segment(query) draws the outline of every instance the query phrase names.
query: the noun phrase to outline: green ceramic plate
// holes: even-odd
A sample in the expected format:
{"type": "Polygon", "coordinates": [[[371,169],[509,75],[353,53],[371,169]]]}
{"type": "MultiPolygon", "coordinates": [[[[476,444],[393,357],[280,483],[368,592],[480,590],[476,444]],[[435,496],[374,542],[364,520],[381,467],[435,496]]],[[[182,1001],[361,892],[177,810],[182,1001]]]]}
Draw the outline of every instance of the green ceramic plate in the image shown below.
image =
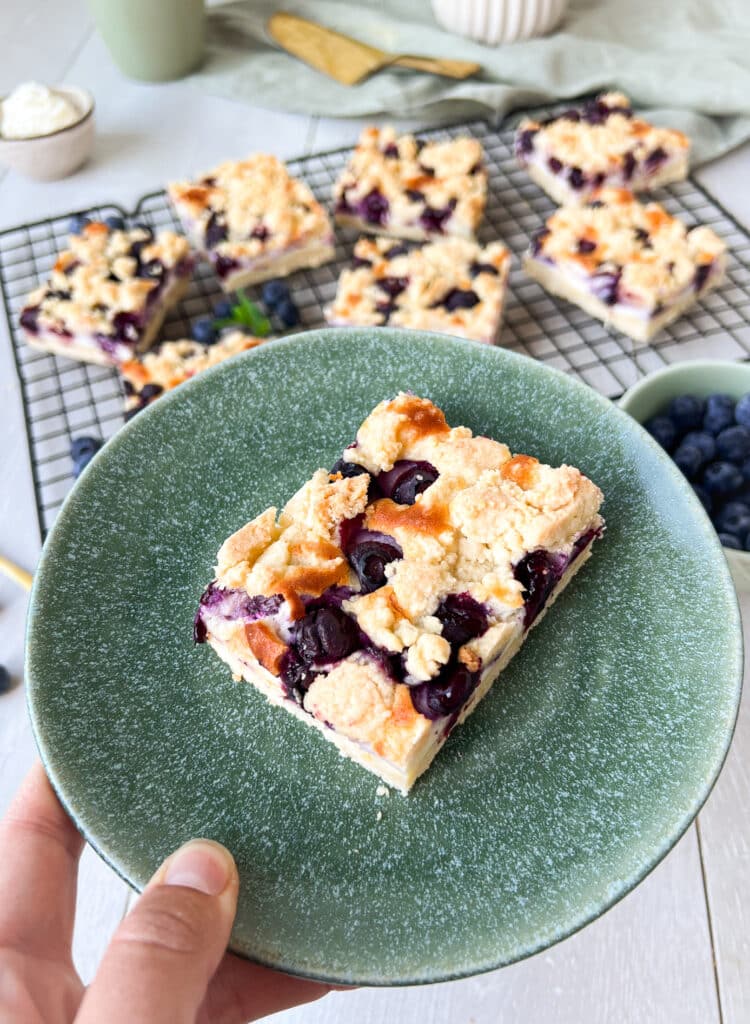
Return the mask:
{"type": "Polygon", "coordinates": [[[92,845],[132,884],[141,888],[164,856],[191,836],[210,836],[229,846],[242,876],[240,907],[232,940],[235,951],[299,974],[367,985],[433,981],[485,971],[542,949],[592,920],[637,883],[681,835],[707,796],[730,742],[741,685],[741,632],[734,590],[715,534],[680,473],[634,421],[588,388],[527,358],[460,340],[380,329],[320,331],[274,343],[225,363],[159,401],[121,430],[88,468],[66,503],[46,546],[31,600],[27,667],[31,715],[43,758],[61,797],[92,845]],[[191,644],[192,615],[223,538],[270,504],[281,505],[316,467],[332,464],[372,406],[403,388],[431,397],[449,419],[555,464],[571,461],[602,486],[608,530],[591,560],[467,723],[457,731],[409,797],[376,795],[377,778],[342,759],[322,737],[233,680],[212,651],[191,644]]]}

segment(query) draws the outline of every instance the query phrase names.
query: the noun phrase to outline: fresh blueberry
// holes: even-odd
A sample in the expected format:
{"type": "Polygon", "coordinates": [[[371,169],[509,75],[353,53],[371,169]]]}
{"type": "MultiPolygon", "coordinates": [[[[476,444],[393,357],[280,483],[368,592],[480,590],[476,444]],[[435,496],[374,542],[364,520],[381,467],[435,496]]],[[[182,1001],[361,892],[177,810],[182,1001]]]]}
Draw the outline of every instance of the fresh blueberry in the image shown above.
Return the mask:
{"type": "Polygon", "coordinates": [[[713,436],[705,431],[699,430],[697,431],[689,431],[682,439],[681,445],[688,445],[697,448],[700,452],[704,463],[713,460],[716,455],[716,442],[713,436]]]}
{"type": "Polygon", "coordinates": [[[702,483],[707,492],[714,497],[727,497],[735,493],[741,488],[743,481],[740,471],[732,463],[721,461],[715,461],[708,464],[703,472],[702,483]]]}
{"type": "Polygon", "coordinates": [[[278,303],[275,312],[279,319],[285,327],[293,327],[300,323],[299,311],[291,298],[286,298],[278,303]]]}
{"type": "Polygon", "coordinates": [[[111,215],[106,217],[104,223],[112,230],[125,230],[125,221],[123,217],[119,215],[111,215]]]}
{"type": "Polygon", "coordinates": [[[750,529],[750,505],[739,501],[728,501],[714,517],[714,524],[719,532],[723,531],[743,537],[750,529]]]}
{"type": "Polygon", "coordinates": [[[80,436],[72,439],[70,450],[71,458],[75,461],[88,454],[94,454],[102,445],[101,439],[90,436],[80,436]]]}
{"type": "Polygon", "coordinates": [[[743,478],[746,483],[750,483],[750,458],[744,460],[741,466],[739,467],[742,474],[743,478]]]}
{"type": "Polygon", "coordinates": [[[716,435],[734,422],[735,401],[727,394],[714,394],[707,397],[705,403],[705,410],[703,420],[703,428],[712,434],[716,435]]]}
{"type": "Polygon", "coordinates": [[[267,308],[273,310],[282,301],[289,298],[290,295],[288,285],[281,279],[275,279],[264,282],[262,290],[262,299],[267,308]]]}
{"type": "Polygon", "coordinates": [[[216,319],[227,319],[232,317],[234,303],[229,299],[221,299],[214,305],[213,314],[216,319]]]}
{"type": "Polygon", "coordinates": [[[670,451],[674,446],[677,440],[677,432],[674,424],[671,419],[663,415],[657,415],[648,420],[644,423],[644,427],[665,450],[670,451]]]}
{"type": "Polygon", "coordinates": [[[11,688],[12,682],[10,674],[6,666],[0,665],[0,694],[4,694],[11,688]]]}
{"type": "Polygon", "coordinates": [[[739,538],[733,534],[728,532],[718,532],[719,539],[723,547],[740,550],[743,550],[743,545],[739,538]]]}
{"type": "Polygon", "coordinates": [[[709,493],[705,489],[705,488],[697,484],[692,485],[694,491],[707,513],[710,515],[712,511],[713,505],[712,499],[709,493]]]}
{"type": "Polygon", "coordinates": [[[673,460],[687,478],[691,480],[697,476],[704,461],[701,451],[696,447],[682,442],[673,454],[673,460]]]}
{"type": "Polygon", "coordinates": [[[738,464],[742,464],[746,458],[750,457],[750,428],[740,425],[735,425],[722,430],[716,437],[716,447],[719,458],[738,464]]]}
{"type": "Polygon", "coordinates": [[[667,414],[673,422],[678,432],[684,433],[690,430],[698,430],[702,424],[704,409],[703,401],[694,395],[679,395],[672,399],[667,408],[667,414]]]}
{"type": "Polygon", "coordinates": [[[191,336],[200,343],[206,345],[210,345],[216,342],[217,338],[217,334],[212,317],[202,317],[195,320],[191,326],[191,336]]]}
{"type": "Polygon", "coordinates": [[[750,392],[740,398],[737,402],[734,412],[735,419],[738,424],[750,428],[750,392]]]}
{"type": "Polygon", "coordinates": [[[70,234],[76,235],[80,234],[83,230],[90,222],[90,220],[88,216],[79,213],[71,218],[68,224],[68,230],[70,234]]]}
{"type": "Polygon", "coordinates": [[[102,446],[103,442],[100,439],[88,436],[80,436],[72,440],[70,452],[73,465],[73,474],[76,479],[102,446]]]}

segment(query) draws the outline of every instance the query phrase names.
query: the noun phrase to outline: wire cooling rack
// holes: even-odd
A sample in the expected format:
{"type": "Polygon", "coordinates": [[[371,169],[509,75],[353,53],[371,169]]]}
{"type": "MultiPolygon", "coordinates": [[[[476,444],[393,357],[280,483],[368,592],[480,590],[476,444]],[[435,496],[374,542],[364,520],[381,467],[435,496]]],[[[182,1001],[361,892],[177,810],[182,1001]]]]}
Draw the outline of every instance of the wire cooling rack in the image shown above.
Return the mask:
{"type": "MultiPolygon", "coordinates": [[[[670,363],[707,355],[728,360],[744,360],[750,356],[750,237],[721,205],[692,179],[670,187],[655,196],[668,210],[690,224],[703,223],[715,229],[729,245],[730,257],[726,282],[680,320],[665,329],[650,346],[638,345],[616,331],[610,331],[575,306],[553,297],[524,275],[518,258],[555,206],[514,162],[512,127],[475,122],[419,133],[425,139],[447,139],[467,132],[482,141],[489,175],[488,204],[479,240],[502,239],[515,255],[500,344],[572,374],[609,397],[616,397],[645,373],[670,363]]],[[[49,355],[27,347],[16,324],[25,297],[49,272],[57,252],[66,245],[70,213],[0,232],[0,280],[24,405],[41,534],[44,538],[72,482],[69,448],[73,436],[86,434],[108,439],[123,422],[123,395],[117,374],[112,370],[49,355]]],[[[323,307],[333,299],[338,273],[347,265],[356,233],[338,230],[335,261],[318,269],[299,271],[289,279],[304,329],[323,324],[323,307]]],[[[168,315],[162,334],[166,339],[189,335],[190,320],[209,311],[222,294],[209,265],[200,264],[187,297],[168,315]]],[[[351,150],[347,148],[310,155],[287,163],[291,174],[304,178],[322,203],[329,205],[332,187],[351,150]]],[[[115,205],[98,206],[84,212],[100,218],[115,213],[157,228],[178,227],[162,191],[144,196],[132,212],[115,205]]],[[[259,289],[248,289],[252,297],[259,298],[259,289]]]]}

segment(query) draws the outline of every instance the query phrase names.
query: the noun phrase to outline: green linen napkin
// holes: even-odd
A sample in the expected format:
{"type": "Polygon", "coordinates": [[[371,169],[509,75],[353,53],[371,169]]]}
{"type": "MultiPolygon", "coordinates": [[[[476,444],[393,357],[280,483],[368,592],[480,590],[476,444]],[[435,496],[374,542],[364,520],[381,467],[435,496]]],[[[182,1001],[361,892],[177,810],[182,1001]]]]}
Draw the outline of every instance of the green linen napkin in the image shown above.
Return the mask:
{"type": "Polygon", "coordinates": [[[487,115],[488,110],[501,117],[516,108],[616,87],[627,93],[636,107],[647,109],[653,122],[681,129],[693,140],[693,165],[715,157],[750,137],[750,2],[746,0],[574,0],[558,30],[549,36],[496,47],[485,46],[442,30],[434,20],[429,0],[365,0],[356,4],[339,0],[237,0],[208,9],[208,60],[194,80],[209,91],[257,105],[306,114],[340,117],[403,116],[433,122],[487,115]],[[264,30],[268,18],[278,9],[298,14],[389,51],[461,58],[480,62],[485,70],[480,77],[459,82],[406,70],[381,71],[357,87],[344,87],[278,49],[264,30]]]}

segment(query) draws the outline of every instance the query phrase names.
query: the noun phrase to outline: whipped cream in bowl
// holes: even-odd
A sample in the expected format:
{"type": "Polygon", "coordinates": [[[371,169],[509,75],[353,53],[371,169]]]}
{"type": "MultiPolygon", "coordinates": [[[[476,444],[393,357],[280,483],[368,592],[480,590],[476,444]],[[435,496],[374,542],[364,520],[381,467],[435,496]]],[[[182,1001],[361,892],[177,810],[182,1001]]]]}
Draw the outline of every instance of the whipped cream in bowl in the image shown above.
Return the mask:
{"type": "Polygon", "coordinates": [[[43,136],[68,127],[81,120],[87,111],[81,109],[69,93],[50,88],[37,82],[29,82],[18,85],[3,101],[0,110],[0,132],[5,139],[22,139],[43,136]]]}
{"type": "Polygon", "coordinates": [[[92,151],[94,138],[94,99],[87,90],[72,86],[48,86],[35,82],[27,82],[19,85],[8,95],[0,99],[0,162],[26,176],[40,180],[54,180],[70,174],[84,163],[92,151]]]}

